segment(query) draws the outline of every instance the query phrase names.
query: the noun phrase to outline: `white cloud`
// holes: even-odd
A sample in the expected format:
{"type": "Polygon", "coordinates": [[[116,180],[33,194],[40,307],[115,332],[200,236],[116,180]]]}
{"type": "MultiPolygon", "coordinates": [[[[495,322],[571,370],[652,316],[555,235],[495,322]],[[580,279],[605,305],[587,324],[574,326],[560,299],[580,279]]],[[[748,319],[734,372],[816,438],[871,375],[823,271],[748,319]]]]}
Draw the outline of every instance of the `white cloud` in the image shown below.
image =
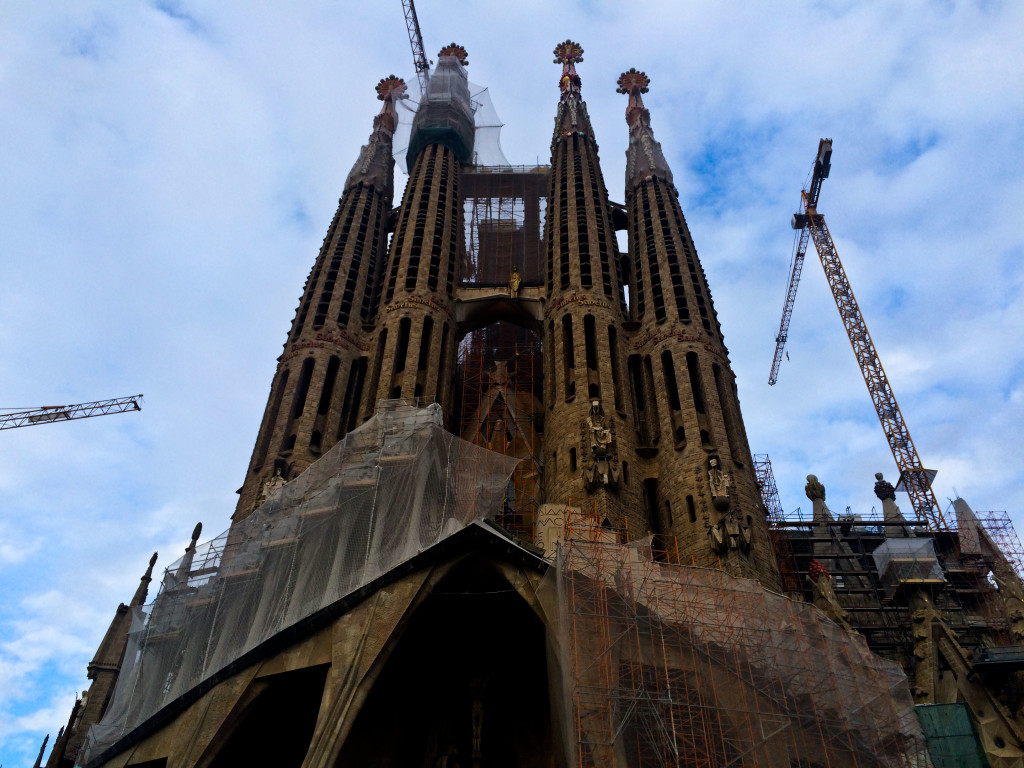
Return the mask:
{"type": "MultiPolygon", "coordinates": [[[[180,2],[83,3],[0,4],[0,247],[6,267],[0,290],[0,406],[30,406],[145,392],[143,412],[3,433],[0,469],[0,720],[16,724],[0,735],[0,763],[31,764],[52,706],[54,733],[117,604],[130,598],[151,551],[159,548],[163,565],[179,556],[197,519],[211,532],[226,528],[259,424],[277,354],[346,175],[378,109],[372,85],[389,72],[414,80],[400,6],[305,0],[299,3],[180,2]]],[[[871,510],[874,471],[895,472],[818,262],[809,254],[790,332],[790,356],[774,389],[766,385],[793,243],[788,223],[821,135],[836,140],[832,171],[820,202],[922,458],[938,470],[938,496],[960,492],[978,509],[1024,510],[1017,434],[1023,433],[1021,332],[1024,183],[1022,134],[1024,5],[1002,3],[766,3],[744,8],[707,2],[654,2],[633,10],[607,0],[576,4],[450,1],[418,7],[429,54],[454,38],[469,48],[471,80],[487,86],[506,127],[501,141],[512,162],[546,162],[558,85],[550,49],[570,35],[587,49],[580,70],[611,199],[622,201],[625,99],[613,91],[618,73],[634,65],[650,74],[652,122],[672,167],[726,335],[753,450],[771,453],[786,509],[802,505],[805,474],[821,477],[833,509],[871,510]]]]}

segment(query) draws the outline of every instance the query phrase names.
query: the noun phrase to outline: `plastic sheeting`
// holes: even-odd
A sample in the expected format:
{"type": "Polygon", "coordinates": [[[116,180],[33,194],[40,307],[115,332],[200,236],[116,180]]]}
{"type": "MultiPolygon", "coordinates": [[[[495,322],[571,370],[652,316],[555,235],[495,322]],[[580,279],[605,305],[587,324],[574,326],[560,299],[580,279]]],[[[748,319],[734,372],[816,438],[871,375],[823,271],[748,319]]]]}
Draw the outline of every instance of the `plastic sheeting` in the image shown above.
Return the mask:
{"type": "Polygon", "coordinates": [[[431,76],[427,91],[418,108],[413,122],[406,164],[410,172],[415,160],[422,148],[429,144],[442,144],[452,150],[461,162],[471,162],[473,151],[475,123],[466,73],[461,63],[454,56],[443,56],[431,76]]]}
{"type": "Polygon", "coordinates": [[[933,540],[929,538],[890,538],[885,541],[871,553],[881,580],[887,587],[896,587],[907,581],[944,581],[944,575],[934,552],[933,540]]]}
{"type": "Polygon", "coordinates": [[[354,431],[238,525],[192,551],[167,569],[156,601],[136,613],[119,681],[102,722],[92,727],[80,760],[83,764],[193,687],[273,636],[368,583],[479,518],[499,513],[509,477],[518,461],[467,442],[444,430],[440,405],[416,408],[398,401],[387,403],[373,419],[354,431]]]}
{"type": "Polygon", "coordinates": [[[570,538],[559,555],[557,595],[561,610],[559,641],[567,692],[562,717],[568,765],[683,766],[693,768],[804,766],[923,767],[931,765],[903,671],[897,664],[871,654],[862,636],[842,630],[813,607],[764,590],[757,582],[733,577],[720,571],[655,562],[649,543],[618,544],[601,535],[584,539],[570,538]]]}

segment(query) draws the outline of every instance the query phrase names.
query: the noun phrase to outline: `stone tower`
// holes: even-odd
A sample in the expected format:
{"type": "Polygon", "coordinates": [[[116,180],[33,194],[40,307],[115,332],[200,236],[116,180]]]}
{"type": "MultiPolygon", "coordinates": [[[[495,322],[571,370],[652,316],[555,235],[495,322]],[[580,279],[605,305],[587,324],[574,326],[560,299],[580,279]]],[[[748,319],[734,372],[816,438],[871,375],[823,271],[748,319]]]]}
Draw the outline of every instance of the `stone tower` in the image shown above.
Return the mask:
{"type": "Polygon", "coordinates": [[[626,119],[629,129],[625,186],[630,258],[625,267],[631,271],[630,342],[626,364],[631,390],[637,448],[646,460],[642,479],[645,505],[652,530],[676,536],[683,561],[692,555],[702,562],[710,553],[720,557],[724,568],[735,575],[757,578],[767,585],[778,588],[777,566],[768,536],[765,514],[740,411],[736,385],[706,279],[684,217],[668,165],[650,126],[650,114],[641,100],[650,82],[645,73],[632,69],[619,77],[618,91],[629,96],[626,119]]]}
{"type": "Polygon", "coordinates": [[[378,334],[364,416],[372,416],[380,399],[406,398],[441,403],[446,414],[450,414],[455,355],[453,351],[455,281],[461,234],[460,177],[463,164],[469,161],[473,150],[474,122],[466,73],[467,54],[464,48],[452,43],[440,51],[437,67],[430,80],[427,93],[414,118],[408,153],[409,180],[400,208],[386,268],[382,307],[378,321],[378,334]]]}
{"type": "Polygon", "coordinates": [[[599,517],[617,528],[627,524],[634,535],[642,535],[649,529],[643,514],[636,514],[640,497],[636,480],[630,482],[629,465],[636,462],[634,429],[623,365],[625,301],[616,258],[617,251],[608,196],[599,163],[598,150],[575,66],[582,61],[583,48],[569,39],[555,48],[555,63],[561,64],[560,95],[551,147],[551,183],[546,225],[547,289],[543,340],[546,349],[545,394],[548,410],[544,456],[547,501],[562,504],[567,498],[594,504],[599,517]]]}
{"type": "MultiPolygon", "coordinates": [[[[281,357],[231,529],[200,546],[198,526],[183,558],[166,571],[160,595],[128,639],[129,609],[142,608],[150,570],[130,606],[122,606],[89,671],[96,682],[58,741],[57,766],[85,739],[75,724],[96,724],[83,748],[89,766],[396,765],[662,765],[666,756],[709,764],[890,765],[912,737],[895,669],[870,656],[837,607],[821,599],[831,587],[823,567],[807,586],[840,627],[806,604],[784,597],[723,335],[667,163],[643,102],[650,80],[635,68],[618,78],[618,91],[627,96],[628,142],[624,205],[610,203],[577,68],[584,49],[568,39],[553,51],[562,70],[549,167],[484,166],[466,72],[467,52],[455,43],[443,48],[413,123],[407,160],[409,179],[400,207],[393,210],[392,142],[405,83],[391,75],[377,85],[383,107],[353,169],[307,283],[281,357]],[[629,247],[620,253],[615,233],[623,230],[629,247]]],[[[1021,591],[1014,582],[1004,596],[1020,619],[1021,591]]],[[[933,641],[947,632],[933,615],[933,641]]]]}
{"type": "Polygon", "coordinates": [[[406,86],[402,80],[391,75],[378,83],[376,90],[384,105],[374,120],[373,131],[346,180],[341,199],[309,277],[275,373],[268,402],[233,519],[242,520],[279,486],[301,473],[327,449],[357,424],[367,368],[377,299],[378,276],[385,249],[393,192],[392,138],[398,122],[394,102],[405,97],[406,86]]]}

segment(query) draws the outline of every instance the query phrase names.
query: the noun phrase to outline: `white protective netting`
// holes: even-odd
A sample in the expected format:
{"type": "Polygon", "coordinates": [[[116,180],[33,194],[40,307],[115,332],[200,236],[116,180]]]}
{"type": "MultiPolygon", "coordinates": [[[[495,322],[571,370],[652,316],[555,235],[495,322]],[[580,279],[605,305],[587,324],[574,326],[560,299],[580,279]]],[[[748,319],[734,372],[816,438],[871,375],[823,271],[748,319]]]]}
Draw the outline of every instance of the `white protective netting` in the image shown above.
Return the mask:
{"type": "Polygon", "coordinates": [[[398,401],[384,404],[373,419],[349,434],[307,470],[241,522],[168,567],[155,602],[136,612],[118,684],[102,722],[93,726],[79,760],[82,765],[171,702],[272,637],[367,584],[476,520],[499,513],[509,478],[517,461],[462,440],[444,430],[440,405],[417,408],[398,401]]]}
{"type": "MultiPolygon", "coordinates": [[[[493,104],[488,87],[468,82],[474,127],[471,164],[480,167],[510,168],[511,165],[504,153],[501,143],[501,130],[504,125],[493,104]]],[[[393,142],[393,156],[396,162],[396,166],[403,174],[407,174],[407,158],[413,122],[421,102],[415,102],[414,97],[397,103],[399,119],[393,142]]]]}

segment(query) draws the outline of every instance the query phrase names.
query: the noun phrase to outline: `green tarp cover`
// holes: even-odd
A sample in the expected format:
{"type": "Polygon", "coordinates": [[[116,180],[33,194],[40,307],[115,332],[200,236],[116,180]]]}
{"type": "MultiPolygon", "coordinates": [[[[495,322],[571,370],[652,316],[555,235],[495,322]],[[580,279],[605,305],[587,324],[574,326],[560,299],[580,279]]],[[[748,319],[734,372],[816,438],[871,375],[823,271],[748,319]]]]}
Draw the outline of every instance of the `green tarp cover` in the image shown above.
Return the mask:
{"type": "Polygon", "coordinates": [[[915,710],[926,738],[929,751],[935,768],[991,768],[979,741],[966,703],[951,703],[953,704],[917,705],[915,710]]]}

